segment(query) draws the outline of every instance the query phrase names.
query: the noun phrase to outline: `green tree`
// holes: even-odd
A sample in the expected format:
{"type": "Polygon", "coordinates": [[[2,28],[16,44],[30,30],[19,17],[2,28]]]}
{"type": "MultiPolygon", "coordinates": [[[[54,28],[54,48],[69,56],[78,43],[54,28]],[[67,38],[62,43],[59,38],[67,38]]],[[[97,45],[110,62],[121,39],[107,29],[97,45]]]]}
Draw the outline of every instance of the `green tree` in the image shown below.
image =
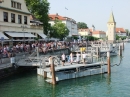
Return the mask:
{"type": "Polygon", "coordinates": [[[85,36],[85,39],[88,41],[94,41],[99,39],[99,38],[91,36],[85,36]]]}
{"type": "Polygon", "coordinates": [[[44,31],[43,32],[47,35],[49,30],[48,26],[49,28],[49,22],[48,24],[49,18],[48,14],[49,10],[49,5],[50,5],[48,1],[46,0],[25,0],[26,2],[26,6],[27,4],[28,9],[37,19],[43,23],[44,31]]]}
{"type": "Polygon", "coordinates": [[[80,29],[82,28],[83,29],[87,29],[88,28],[86,23],[82,22],[78,22],[77,25],[79,30],[80,29]]]}
{"type": "Polygon", "coordinates": [[[116,33],[116,40],[119,40],[120,38],[116,33]]]}
{"type": "Polygon", "coordinates": [[[130,31],[127,29],[125,29],[127,37],[128,36],[130,35],[130,31]]]}
{"type": "Polygon", "coordinates": [[[60,21],[55,21],[55,23],[52,27],[52,32],[50,32],[50,33],[52,37],[62,39],[66,37],[67,35],[68,37],[69,31],[65,24],[60,21]]]}

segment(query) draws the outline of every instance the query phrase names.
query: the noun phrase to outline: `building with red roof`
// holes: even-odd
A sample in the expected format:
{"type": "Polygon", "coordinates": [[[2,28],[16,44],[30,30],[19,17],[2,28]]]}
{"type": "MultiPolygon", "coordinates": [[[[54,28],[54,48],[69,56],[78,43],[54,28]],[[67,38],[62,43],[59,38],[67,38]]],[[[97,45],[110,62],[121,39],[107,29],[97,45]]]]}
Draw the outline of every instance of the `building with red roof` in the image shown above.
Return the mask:
{"type": "Polygon", "coordinates": [[[78,33],[78,30],[76,21],[73,19],[68,17],[64,17],[57,14],[59,13],[55,14],[49,14],[50,21],[48,22],[52,25],[56,24],[55,23],[55,20],[59,20],[63,22],[61,23],[65,23],[66,26],[69,30],[69,35],[67,36],[75,36],[76,35],[77,37],[78,33]]]}
{"type": "Polygon", "coordinates": [[[91,29],[79,29],[78,31],[81,36],[89,36],[87,35],[99,38],[105,38],[106,37],[106,33],[103,31],[96,30],[93,28],[91,29]]]}
{"type": "Polygon", "coordinates": [[[116,34],[119,36],[127,36],[127,34],[125,30],[123,29],[125,28],[116,28],[116,34]]]}

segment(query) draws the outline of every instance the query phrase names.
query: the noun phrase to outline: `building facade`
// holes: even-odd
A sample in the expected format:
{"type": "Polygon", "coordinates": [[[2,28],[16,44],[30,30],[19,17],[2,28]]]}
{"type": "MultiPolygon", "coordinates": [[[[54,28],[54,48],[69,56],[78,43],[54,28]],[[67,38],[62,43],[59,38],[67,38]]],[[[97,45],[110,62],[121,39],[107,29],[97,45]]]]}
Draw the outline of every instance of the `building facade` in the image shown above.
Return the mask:
{"type": "Polygon", "coordinates": [[[32,38],[37,37],[32,33],[43,33],[43,27],[42,27],[38,25],[30,25],[30,17],[31,13],[28,10],[26,6],[25,0],[4,0],[4,2],[1,2],[0,5],[0,17],[1,15],[0,22],[0,35],[3,35],[4,38],[4,35],[8,37],[10,39],[14,38],[13,39],[15,40],[16,39],[21,39],[24,37],[25,38],[32,38]],[[22,38],[18,38],[21,37],[22,37],[22,38]]]}
{"type": "Polygon", "coordinates": [[[91,37],[92,33],[92,30],[90,29],[79,29],[78,31],[79,35],[83,36],[87,36],[90,35],[91,37]]]}
{"type": "Polygon", "coordinates": [[[75,36],[76,35],[77,36],[78,35],[78,31],[77,24],[75,20],[71,18],[61,16],[57,14],[51,14],[49,15],[50,21],[48,22],[52,25],[56,24],[54,23],[56,19],[62,21],[62,23],[64,23],[69,30],[69,35],[67,36],[75,36]]]}
{"type": "Polygon", "coordinates": [[[103,31],[93,31],[92,34],[93,37],[102,38],[106,38],[106,33],[103,31]]]}
{"type": "Polygon", "coordinates": [[[116,28],[116,34],[119,36],[123,37],[127,36],[127,34],[125,30],[123,29],[125,28],[116,28]]]}
{"type": "Polygon", "coordinates": [[[99,38],[106,38],[106,33],[103,31],[99,31],[92,28],[93,29],[79,29],[78,31],[79,35],[84,36],[91,36],[99,38]]]}

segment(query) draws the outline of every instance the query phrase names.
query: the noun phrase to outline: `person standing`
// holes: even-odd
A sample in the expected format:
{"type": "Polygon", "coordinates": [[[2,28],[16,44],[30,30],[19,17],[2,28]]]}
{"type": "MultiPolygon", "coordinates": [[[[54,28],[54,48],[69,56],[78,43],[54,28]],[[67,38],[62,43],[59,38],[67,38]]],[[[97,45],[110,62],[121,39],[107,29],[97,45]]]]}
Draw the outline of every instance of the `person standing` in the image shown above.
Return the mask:
{"type": "Polygon", "coordinates": [[[2,50],[0,50],[0,63],[2,63],[2,50]]]}
{"type": "Polygon", "coordinates": [[[71,52],[70,57],[70,61],[72,65],[73,59],[73,54],[71,52]]]}
{"type": "Polygon", "coordinates": [[[83,64],[85,64],[85,60],[86,56],[85,52],[81,55],[83,55],[83,64]]]}
{"type": "Polygon", "coordinates": [[[65,59],[65,54],[63,53],[61,57],[62,57],[62,64],[64,67],[65,59]]]}
{"type": "Polygon", "coordinates": [[[79,59],[80,55],[77,51],[76,57],[76,61],[79,65],[80,60],[79,59]]]}

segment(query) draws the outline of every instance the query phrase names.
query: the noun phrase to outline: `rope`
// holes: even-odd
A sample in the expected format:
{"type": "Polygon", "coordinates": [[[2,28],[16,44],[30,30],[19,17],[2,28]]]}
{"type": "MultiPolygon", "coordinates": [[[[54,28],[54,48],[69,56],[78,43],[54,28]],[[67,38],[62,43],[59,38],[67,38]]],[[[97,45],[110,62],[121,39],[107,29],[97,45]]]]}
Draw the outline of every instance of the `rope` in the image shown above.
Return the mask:
{"type": "Polygon", "coordinates": [[[120,66],[121,62],[123,58],[123,55],[120,59],[120,60],[119,64],[115,64],[111,65],[111,67],[118,66],[120,66]]]}

